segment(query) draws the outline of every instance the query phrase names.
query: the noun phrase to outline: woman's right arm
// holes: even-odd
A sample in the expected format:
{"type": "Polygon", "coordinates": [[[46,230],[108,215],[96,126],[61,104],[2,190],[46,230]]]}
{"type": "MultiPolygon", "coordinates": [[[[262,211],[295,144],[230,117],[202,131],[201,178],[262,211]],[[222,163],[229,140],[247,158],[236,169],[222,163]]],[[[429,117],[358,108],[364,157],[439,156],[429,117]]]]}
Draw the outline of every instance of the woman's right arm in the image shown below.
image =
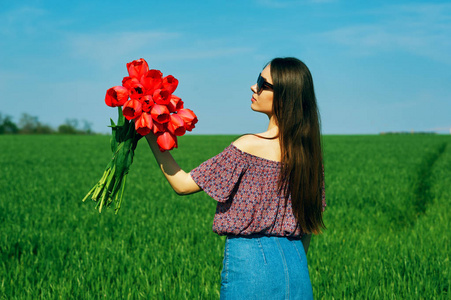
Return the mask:
{"type": "Polygon", "coordinates": [[[201,191],[201,189],[191,177],[190,174],[183,171],[177,163],[169,152],[170,151],[161,152],[158,145],[156,141],[156,136],[151,133],[145,136],[161,170],[169,183],[176,193],[180,195],[185,195],[201,191]]]}

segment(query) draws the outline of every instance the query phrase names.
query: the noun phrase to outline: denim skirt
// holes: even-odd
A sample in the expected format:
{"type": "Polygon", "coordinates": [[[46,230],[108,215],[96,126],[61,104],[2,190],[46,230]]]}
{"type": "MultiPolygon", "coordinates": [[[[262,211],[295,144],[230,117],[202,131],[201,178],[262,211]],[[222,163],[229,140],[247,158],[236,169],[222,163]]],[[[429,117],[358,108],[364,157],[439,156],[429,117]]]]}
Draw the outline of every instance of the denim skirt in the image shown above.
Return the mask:
{"type": "Polygon", "coordinates": [[[221,274],[221,287],[220,296],[222,300],[233,299],[314,299],[308,269],[306,255],[301,240],[282,237],[274,237],[259,235],[253,235],[248,237],[238,236],[228,236],[225,243],[223,266],[221,274]]]}

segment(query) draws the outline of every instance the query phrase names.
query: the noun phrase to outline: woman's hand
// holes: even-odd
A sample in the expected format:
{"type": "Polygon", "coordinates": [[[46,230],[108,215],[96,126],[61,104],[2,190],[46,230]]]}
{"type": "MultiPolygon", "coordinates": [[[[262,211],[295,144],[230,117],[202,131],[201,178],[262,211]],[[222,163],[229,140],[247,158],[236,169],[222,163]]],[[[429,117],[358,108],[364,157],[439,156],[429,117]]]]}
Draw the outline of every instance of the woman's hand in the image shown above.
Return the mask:
{"type": "Polygon", "coordinates": [[[180,195],[185,195],[201,191],[201,189],[195,182],[191,177],[190,174],[183,171],[177,163],[173,158],[169,151],[161,152],[158,145],[156,141],[156,137],[153,133],[149,133],[151,134],[146,135],[146,139],[154,155],[161,170],[169,183],[176,193],[180,195]]]}

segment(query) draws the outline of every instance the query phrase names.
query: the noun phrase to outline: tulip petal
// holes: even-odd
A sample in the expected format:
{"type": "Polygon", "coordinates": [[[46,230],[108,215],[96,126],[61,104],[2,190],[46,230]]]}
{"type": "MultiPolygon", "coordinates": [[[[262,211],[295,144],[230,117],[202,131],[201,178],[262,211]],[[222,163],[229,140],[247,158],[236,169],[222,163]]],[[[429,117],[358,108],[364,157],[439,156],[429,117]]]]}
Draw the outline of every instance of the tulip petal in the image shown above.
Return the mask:
{"type": "Polygon", "coordinates": [[[122,86],[130,90],[134,84],[139,84],[140,82],[137,78],[127,77],[129,76],[125,77],[124,77],[122,81],[122,86]]]}
{"type": "Polygon", "coordinates": [[[179,83],[177,79],[171,75],[169,75],[163,78],[163,88],[167,90],[172,94],[176,89],[179,83]]]}
{"type": "Polygon", "coordinates": [[[195,129],[195,125],[198,121],[197,117],[192,110],[188,109],[179,109],[177,113],[182,119],[185,123],[185,126],[186,130],[191,131],[194,127],[195,129]]]}
{"type": "Polygon", "coordinates": [[[161,71],[153,69],[148,71],[141,77],[141,84],[144,86],[146,90],[146,94],[153,94],[154,91],[161,88],[163,80],[161,71]]]}
{"type": "Polygon", "coordinates": [[[131,99],[124,104],[123,109],[123,113],[124,117],[128,120],[131,120],[136,118],[141,115],[142,111],[142,104],[138,100],[132,99],[131,99]]]}
{"type": "Polygon", "coordinates": [[[151,115],[153,119],[159,123],[165,123],[169,121],[170,114],[168,109],[166,106],[158,104],[154,104],[151,110],[151,115]]]}
{"type": "Polygon", "coordinates": [[[151,117],[149,113],[143,112],[135,121],[135,129],[140,135],[144,136],[150,133],[152,129],[153,125],[153,122],[151,117]]]}
{"type": "Polygon", "coordinates": [[[139,58],[141,59],[135,60],[126,64],[129,75],[131,77],[140,79],[144,74],[148,72],[149,68],[147,63],[143,58],[139,58]]]}
{"type": "Polygon", "coordinates": [[[174,112],[179,111],[177,110],[182,109],[184,104],[180,97],[174,96],[176,95],[171,95],[170,103],[167,106],[169,110],[171,113],[174,112]]]}
{"type": "Polygon", "coordinates": [[[155,121],[153,123],[153,127],[152,129],[154,134],[162,133],[166,131],[167,131],[167,127],[164,125],[168,123],[162,124],[155,121]]]}
{"type": "Polygon", "coordinates": [[[154,103],[153,99],[151,95],[146,95],[141,98],[142,108],[143,112],[145,112],[150,113],[152,106],[153,108],[154,103]]]}
{"type": "Polygon", "coordinates": [[[105,98],[105,102],[107,106],[113,107],[122,106],[127,101],[129,96],[129,92],[127,88],[120,86],[116,86],[107,90],[105,98]]]}
{"type": "Polygon", "coordinates": [[[172,114],[171,116],[170,114],[170,119],[167,126],[168,126],[168,130],[173,134],[177,136],[181,136],[185,134],[186,131],[185,124],[181,117],[176,114],[172,114]]]}
{"type": "Polygon", "coordinates": [[[167,150],[172,150],[173,148],[177,148],[177,137],[169,132],[165,132],[157,135],[157,143],[159,146],[161,152],[163,152],[167,150]]]}
{"type": "Polygon", "coordinates": [[[171,99],[171,93],[168,91],[164,89],[158,89],[154,91],[153,96],[152,96],[155,103],[163,105],[167,105],[170,103],[171,99]]]}
{"type": "Polygon", "coordinates": [[[145,91],[143,86],[138,82],[139,83],[133,83],[131,84],[130,93],[130,98],[133,99],[139,99],[144,95],[144,91],[145,91]]]}

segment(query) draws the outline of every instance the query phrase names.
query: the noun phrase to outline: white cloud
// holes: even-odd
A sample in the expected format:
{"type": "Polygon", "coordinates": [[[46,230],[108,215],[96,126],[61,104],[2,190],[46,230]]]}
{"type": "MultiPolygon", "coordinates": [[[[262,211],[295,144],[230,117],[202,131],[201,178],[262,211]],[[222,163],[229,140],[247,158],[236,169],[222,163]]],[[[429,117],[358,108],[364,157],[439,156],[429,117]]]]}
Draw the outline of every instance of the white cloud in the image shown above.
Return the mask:
{"type": "Polygon", "coordinates": [[[7,35],[28,34],[32,34],[36,33],[39,29],[37,23],[45,17],[47,16],[48,12],[42,9],[29,6],[24,6],[13,10],[4,12],[0,14],[0,18],[2,21],[0,27],[0,33],[7,35]]]}
{"type": "Polygon", "coordinates": [[[294,6],[309,4],[313,4],[330,3],[337,2],[337,0],[256,0],[257,4],[264,6],[275,8],[285,8],[289,7],[294,6]]]}
{"type": "Polygon", "coordinates": [[[67,37],[67,46],[70,51],[71,56],[83,59],[89,59],[99,64],[104,68],[109,68],[118,61],[125,56],[132,57],[138,55],[149,57],[158,57],[159,60],[192,60],[227,56],[252,51],[252,49],[247,47],[239,47],[230,45],[230,41],[222,40],[197,40],[191,36],[182,33],[168,32],[151,31],[147,32],[121,32],[109,34],[105,33],[71,35],[67,37]]]}
{"type": "Polygon", "coordinates": [[[376,21],[338,28],[321,34],[320,37],[337,44],[347,46],[353,54],[365,55],[369,55],[383,51],[405,51],[413,54],[430,58],[444,63],[451,64],[451,38],[451,5],[439,4],[435,5],[433,4],[427,5],[396,6],[387,7],[383,9],[364,13],[370,15],[370,19],[376,19],[376,21]]]}
{"type": "Polygon", "coordinates": [[[193,48],[191,47],[187,49],[179,49],[179,51],[172,51],[158,54],[159,60],[187,60],[204,59],[209,58],[222,57],[244,53],[253,51],[253,48],[243,47],[230,47],[226,48],[222,47],[207,48],[193,48]],[[202,49],[207,49],[203,51],[202,49]]]}
{"type": "Polygon", "coordinates": [[[338,2],[338,0],[311,0],[307,2],[314,3],[329,3],[338,2]]]}
{"type": "Polygon", "coordinates": [[[133,55],[137,50],[154,47],[160,43],[173,39],[179,36],[177,33],[171,33],[155,31],[151,31],[147,32],[130,32],[104,33],[86,34],[68,35],[67,40],[67,45],[71,55],[78,58],[90,59],[105,67],[109,66],[111,62],[116,62],[125,55],[133,55]]]}

